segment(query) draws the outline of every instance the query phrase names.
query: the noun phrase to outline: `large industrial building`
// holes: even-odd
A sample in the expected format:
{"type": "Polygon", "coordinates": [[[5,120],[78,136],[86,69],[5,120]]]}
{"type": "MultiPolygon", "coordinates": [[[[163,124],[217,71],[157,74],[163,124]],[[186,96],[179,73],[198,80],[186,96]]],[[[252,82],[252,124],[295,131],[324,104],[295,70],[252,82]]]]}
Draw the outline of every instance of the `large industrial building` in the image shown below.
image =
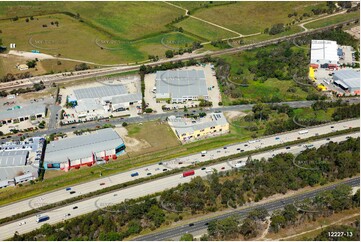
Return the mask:
{"type": "Polygon", "coordinates": [[[310,62],[312,67],[316,69],[317,68],[327,68],[336,69],[339,63],[338,46],[336,41],[324,40],[312,40],[311,45],[311,60],[310,62]]]}
{"type": "Polygon", "coordinates": [[[74,168],[78,169],[82,166],[93,166],[99,159],[107,161],[111,158],[115,158],[119,155],[125,152],[125,145],[121,137],[111,128],[97,130],[91,133],[78,136],[71,138],[60,139],[60,140],[50,142],[47,146],[44,161],[44,168],[49,169],[53,168],[67,170],[74,168]]]}
{"type": "Polygon", "coordinates": [[[7,142],[4,144],[0,145],[0,188],[2,188],[14,185],[36,179],[38,176],[41,159],[43,156],[43,144],[45,139],[38,137],[33,137],[20,142],[7,142]]]}
{"type": "Polygon", "coordinates": [[[352,94],[360,95],[360,73],[361,72],[350,69],[348,70],[343,70],[335,71],[333,75],[334,84],[335,84],[344,90],[352,94]]]}
{"type": "Polygon", "coordinates": [[[122,85],[105,85],[103,86],[86,88],[78,89],[74,90],[74,95],[68,96],[67,101],[70,106],[74,107],[77,114],[79,118],[92,117],[107,116],[106,114],[109,112],[116,112],[123,111],[129,108],[129,106],[135,103],[140,103],[142,99],[141,93],[132,94],[128,93],[126,88],[122,85]]]}
{"type": "Polygon", "coordinates": [[[174,132],[180,141],[185,142],[194,141],[200,139],[217,136],[218,135],[224,134],[229,132],[229,124],[225,117],[222,113],[212,113],[198,120],[191,118],[186,118],[172,116],[168,118],[168,122],[174,132]]]}
{"type": "Polygon", "coordinates": [[[46,108],[45,104],[44,104],[36,103],[38,104],[34,104],[26,106],[15,106],[11,108],[7,108],[6,110],[0,110],[0,122],[1,124],[5,124],[16,123],[28,120],[34,120],[36,119],[45,117],[46,112],[46,108]]]}
{"type": "Polygon", "coordinates": [[[168,101],[174,103],[183,103],[187,101],[192,101],[201,99],[208,100],[208,95],[206,83],[205,75],[203,70],[170,70],[166,71],[158,71],[156,74],[155,86],[156,98],[157,102],[168,101]]]}

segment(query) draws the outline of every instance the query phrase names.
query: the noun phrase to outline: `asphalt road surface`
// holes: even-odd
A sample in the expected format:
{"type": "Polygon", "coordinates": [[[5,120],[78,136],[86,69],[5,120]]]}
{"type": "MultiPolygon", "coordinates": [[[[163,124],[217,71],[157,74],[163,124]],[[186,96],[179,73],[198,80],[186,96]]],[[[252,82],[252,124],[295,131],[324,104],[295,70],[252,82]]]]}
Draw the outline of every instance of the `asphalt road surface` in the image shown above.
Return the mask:
{"type": "MultiPolygon", "coordinates": [[[[118,173],[114,175],[98,179],[88,182],[72,186],[71,189],[76,192],[70,195],[70,191],[65,191],[65,188],[24,200],[0,207],[0,218],[9,217],[13,215],[35,209],[40,210],[41,207],[51,204],[57,203],[73,197],[92,192],[100,189],[118,184],[120,184],[140,178],[162,173],[164,169],[170,169],[192,165],[192,162],[202,162],[248,151],[257,150],[257,149],[280,144],[287,142],[294,141],[299,138],[304,139],[315,136],[316,134],[320,135],[329,133],[333,131],[347,129],[351,127],[360,127],[359,121],[361,120],[357,119],[327,125],[317,126],[307,129],[300,129],[303,130],[308,130],[308,133],[300,135],[298,130],[280,134],[264,137],[251,144],[251,141],[230,145],[226,147],[221,147],[216,149],[210,150],[203,156],[199,153],[176,158],[171,160],[163,161],[162,165],[156,164],[135,168],[125,172],[118,173]],[[133,172],[138,172],[140,176],[134,177],[130,177],[133,172]],[[99,184],[104,183],[104,185],[99,184]]],[[[103,169],[109,169],[105,165],[103,169]]]]}
{"type": "MultiPolygon", "coordinates": [[[[180,174],[175,174],[162,178],[116,191],[73,203],[62,207],[55,208],[44,213],[39,212],[38,214],[47,215],[51,218],[46,222],[37,224],[35,216],[31,216],[24,218],[5,224],[0,227],[0,240],[4,240],[10,238],[17,230],[19,234],[29,232],[40,227],[44,223],[54,224],[76,216],[92,212],[99,209],[116,213],[122,212],[120,211],[112,211],[106,207],[123,202],[126,199],[133,199],[165,190],[190,181],[194,176],[184,177],[180,174]],[[26,222],[26,224],[19,225],[20,222],[26,222]],[[66,214],[72,214],[69,216],[66,214]]],[[[306,148],[302,145],[293,145],[289,149],[281,148],[270,152],[266,152],[253,156],[254,159],[259,159],[263,157],[267,159],[278,153],[287,152],[297,154],[306,148]]],[[[217,171],[234,169],[232,165],[228,162],[224,162],[207,167],[207,170],[198,169],[195,169],[195,176],[206,176],[208,170],[216,169],[217,171]]],[[[347,139],[347,136],[355,137],[359,137],[359,133],[352,133],[354,134],[343,135],[332,138],[332,141],[337,142],[347,139]]],[[[312,142],[316,148],[330,141],[324,139],[312,142]]],[[[57,192],[62,192],[61,197],[67,197],[69,192],[64,190],[57,192]]],[[[41,199],[37,198],[38,202],[45,202],[49,197],[41,199]]],[[[244,158],[233,161],[231,162],[240,162],[244,161],[244,158]]],[[[21,207],[17,206],[12,209],[18,209],[21,207]]],[[[141,173],[147,173],[145,171],[141,173]]]]}
{"type": "Polygon", "coordinates": [[[360,177],[356,177],[338,184],[320,188],[309,192],[281,199],[263,204],[258,205],[254,205],[238,211],[230,212],[211,218],[206,219],[192,223],[195,225],[191,226],[188,224],[153,234],[148,235],[144,236],[134,239],[136,241],[150,241],[173,240],[179,240],[179,237],[186,233],[196,233],[199,231],[205,231],[209,222],[216,220],[224,219],[230,216],[237,215],[241,218],[245,218],[248,214],[248,213],[254,209],[264,207],[270,212],[275,211],[273,210],[281,209],[288,204],[292,204],[296,201],[301,201],[306,199],[315,197],[319,193],[326,190],[332,190],[337,186],[341,184],[346,184],[351,186],[356,187],[360,186],[360,177]]]}
{"type": "MultiPolygon", "coordinates": [[[[124,122],[131,123],[138,123],[157,120],[160,119],[165,120],[168,116],[173,115],[178,115],[182,116],[186,113],[181,110],[176,111],[178,112],[170,112],[159,114],[150,114],[140,115],[136,117],[109,119],[109,123],[104,120],[99,121],[67,125],[60,127],[56,127],[55,120],[54,111],[49,118],[52,120],[48,130],[40,130],[29,134],[34,137],[34,136],[38,136],[49,135],[53,133],[57,133],[62,132],[64,133],[82,129],[93,128],[97,126],[101,126],[107,123],[114,125],[119,125],[124,122]]],[[[211,113],[212,112],[236,111],[240,111],[251,110],[254,104],[248,104],[246,105],[222,106],[223,107],[205,109],[201,112],[211,113]]],[[[287,104],[291,107],[296,108],[309,107],[316,101],[294,101],[292,102],[288,102],[274,103],[277,104],[287,104]]],[[[21,138],[15,135],[9,138],[2,137],[1,142],[5,142],[11,140],[18,140],[21,138]]],[[[359,103],[361,99],[357,98],[351,98],[346,100],[350,103],[359,103]]]]}

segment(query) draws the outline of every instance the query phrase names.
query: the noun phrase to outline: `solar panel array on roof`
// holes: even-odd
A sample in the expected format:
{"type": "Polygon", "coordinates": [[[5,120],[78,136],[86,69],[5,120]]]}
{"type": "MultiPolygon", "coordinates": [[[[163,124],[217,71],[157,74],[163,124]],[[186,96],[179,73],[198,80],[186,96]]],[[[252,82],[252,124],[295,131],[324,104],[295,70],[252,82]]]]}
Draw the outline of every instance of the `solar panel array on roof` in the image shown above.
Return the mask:
{"type": "Polygon", "coordinates": [[[50,142],[47,146],[45,156],[45,162],[63,162],[69,160],[67,159],[73,160],[90,157],[93,153],[111,149],[114,148],[124,143],[121,137],[111,128],[106,129],[102,129],[86,135],[83,135],[50,142]]]}
{"type": "Polygon", "coordinates": [[[127,93],[127,91],[123,85],[110,85],[108,86],[104,86],[94,87],[79,89],[74,90],[74,93],[78,101],[79,100],[89,98],[101,98],[114,96],[123,94],[127,93]]]}
{"type": "Polygon", "coordinates": [[[26,165],[27,158],[29,153],[29,151],[23,150],[15,150],[9,151],[5,150],[5,151],[0,152],[0,167],[6,167],[17,166],[21,166],[26,165]]]}
{"type": "Polygon", "coordinates": [[[156,89],[157,94],[163,95],[166,93],[170,93],[172,98],[182,99],[181,98],[191,97],[208,96],[208,95],[204,71],[200,70],[171,70],[167,71],[158,71],[156,74],[156,85],[157,91],[156,89]]]}

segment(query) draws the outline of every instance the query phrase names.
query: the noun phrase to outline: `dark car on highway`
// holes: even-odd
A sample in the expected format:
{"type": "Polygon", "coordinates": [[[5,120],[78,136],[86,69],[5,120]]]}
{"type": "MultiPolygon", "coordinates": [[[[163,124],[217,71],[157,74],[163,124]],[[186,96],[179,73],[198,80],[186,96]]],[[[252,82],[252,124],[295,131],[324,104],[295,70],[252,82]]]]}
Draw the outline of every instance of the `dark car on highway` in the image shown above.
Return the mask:
{"type": "Polygon", "coordinates": [[[79,206],[74,206],[73,209],[77,209],[78,207],[79,206]]]}

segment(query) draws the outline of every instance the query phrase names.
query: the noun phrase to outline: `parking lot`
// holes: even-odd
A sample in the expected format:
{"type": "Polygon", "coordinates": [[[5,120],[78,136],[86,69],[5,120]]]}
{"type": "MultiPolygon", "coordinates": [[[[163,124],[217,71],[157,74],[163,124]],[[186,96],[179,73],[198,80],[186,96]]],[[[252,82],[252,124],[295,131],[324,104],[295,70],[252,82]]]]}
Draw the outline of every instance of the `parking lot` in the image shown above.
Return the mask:
{"type": "MultiPolygon", "coordinates": [[[[149,104],[149,107],[156,111],[158,113],[162,113],[164,112],[162,108],[164,106],[172,110],[182,109],[185,105],[188,108],[199,106],[199,101],[188,101],[184,103],[172,104],[171,102],[170,104],[163,102],[158,104],[156,101],[155,91],[153,89],[156,84],[155,82],[156,74],[147,74],[145,77],[145,97],[144,97],[146,104],[149,104]]],[[[205,65],[201,65],[181,68],[176,70],[203,70],[205,75],[206,83],[209,99],[212,103],[213,107],[218,107],[219,102],[221,101],[221,97],[219,88],[217,80],[215,75],[215,71],[212,69],[212,65],[209,64],[205,65]]]]}

